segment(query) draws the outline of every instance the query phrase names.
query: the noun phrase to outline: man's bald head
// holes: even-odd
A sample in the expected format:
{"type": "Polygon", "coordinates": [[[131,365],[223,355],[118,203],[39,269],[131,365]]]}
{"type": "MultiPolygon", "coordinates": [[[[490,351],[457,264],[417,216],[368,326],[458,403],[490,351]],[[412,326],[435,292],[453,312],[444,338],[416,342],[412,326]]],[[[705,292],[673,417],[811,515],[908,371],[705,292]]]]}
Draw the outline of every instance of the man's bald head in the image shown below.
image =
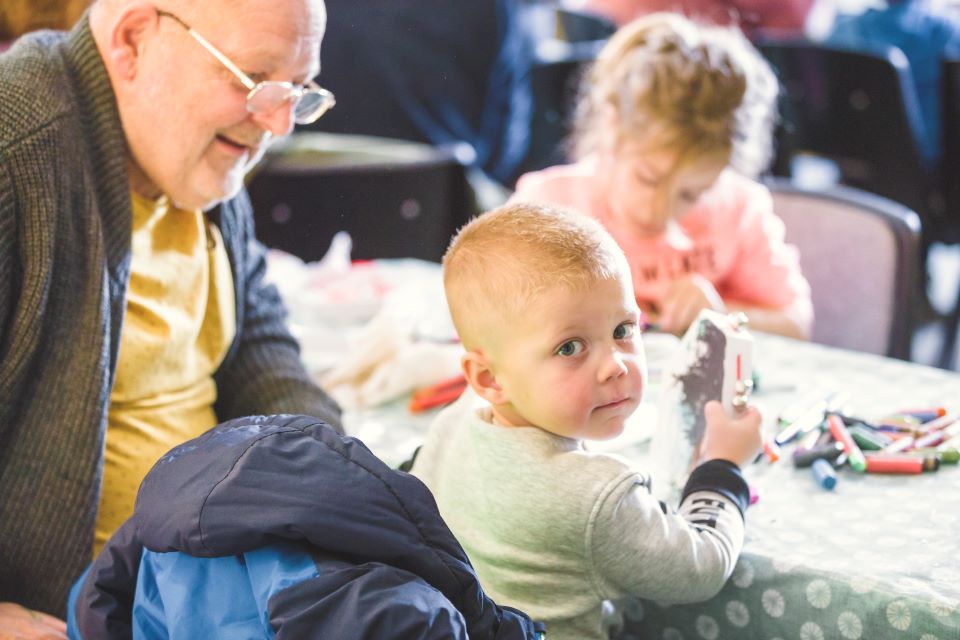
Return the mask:
{"type": "MultiPolygon", "coordinates": [[[[322,0],[163,0],[155,5],[165,11],[179,15],[182,11],[194,16],[208,15],[224,16],[226,12],[236,12],[241,13],[252,8],[273,8],[277,10],[294,9],[303,10],[306,17],[317,22],[321,35],[325,29],[326,21],[325,5],[322,0]]],[[[92,11],[102,15],[115,16],[126,6],[144,0],[95,0],[91,3],[92,11]]]]}
{"type": "Polygon", "coordinates": [[[241,191],[244,175],[260,157],[272,138],[288,135],[294,124],[290,101],[250,112],[247,97],[261,82],[305,85],[319,73],[319,54],[326,18],[323,0],[96,0],[89,22],[112,84],[129,149],[131,188],[144,197],[157,198],[165,194],[182,207],[207,209],[241,191]]]}

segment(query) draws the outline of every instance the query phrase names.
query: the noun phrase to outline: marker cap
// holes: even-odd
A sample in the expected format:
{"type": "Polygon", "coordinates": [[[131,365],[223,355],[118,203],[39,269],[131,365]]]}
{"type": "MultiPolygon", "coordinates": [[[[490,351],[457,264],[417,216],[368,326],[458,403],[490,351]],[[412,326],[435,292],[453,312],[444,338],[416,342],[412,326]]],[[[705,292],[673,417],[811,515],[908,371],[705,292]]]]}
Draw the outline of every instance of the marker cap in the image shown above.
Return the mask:
{"type": "Polygon", "coordinates": [[[836,474],[829,462],[824,459],[818,459],[813,461],[811,468],[814,477],[818,484],[825,489],[831,490],[836,486],[837,478],[836,474]]]}

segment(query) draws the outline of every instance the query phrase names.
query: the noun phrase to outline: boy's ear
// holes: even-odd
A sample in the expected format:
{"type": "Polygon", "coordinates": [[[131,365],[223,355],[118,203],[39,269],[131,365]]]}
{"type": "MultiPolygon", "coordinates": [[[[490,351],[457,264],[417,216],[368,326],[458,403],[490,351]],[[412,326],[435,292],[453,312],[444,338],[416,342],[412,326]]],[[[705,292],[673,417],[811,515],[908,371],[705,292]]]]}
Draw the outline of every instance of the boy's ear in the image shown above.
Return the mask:
{"type": "Polygon", "coordinates": [[[467,381],[476,393],[493,405],[499,405],[508,402],[506,395],[497,380],[485,353],[478,351],[466,351],[461,358],[461,366],[467,381]]]}

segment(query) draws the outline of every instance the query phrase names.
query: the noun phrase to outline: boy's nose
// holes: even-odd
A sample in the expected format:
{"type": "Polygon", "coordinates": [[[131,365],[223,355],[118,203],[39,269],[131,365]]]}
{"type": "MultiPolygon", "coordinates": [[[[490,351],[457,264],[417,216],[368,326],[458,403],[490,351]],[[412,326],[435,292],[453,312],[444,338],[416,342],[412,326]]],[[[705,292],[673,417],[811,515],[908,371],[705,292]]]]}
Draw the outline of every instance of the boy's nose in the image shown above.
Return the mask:
{"type": "Polygon", "coordinates": [[[626,374],[628,370],[625,359],[625,355],[618,350],[612,350],[609,357],[606,358],[600,372],[601,381],[614,379],[626,374]]]}

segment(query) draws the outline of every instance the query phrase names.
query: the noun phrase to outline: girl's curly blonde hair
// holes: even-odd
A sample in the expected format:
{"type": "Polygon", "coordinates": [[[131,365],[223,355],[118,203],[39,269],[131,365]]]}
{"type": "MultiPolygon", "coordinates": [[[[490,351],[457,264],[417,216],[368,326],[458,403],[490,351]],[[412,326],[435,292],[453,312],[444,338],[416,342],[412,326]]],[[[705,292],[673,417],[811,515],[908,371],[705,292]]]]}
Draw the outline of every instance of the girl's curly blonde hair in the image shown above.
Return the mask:
{"type": "Polygon", "coordinates": [[[653,149],[672,149],[678,151],[680,163],[701,155],[728,154],[731,166],[749,176],[755,176],[766,168],[772,156],[778,82],[769,65],[737,28],[699,25],[678,14],[660,13],[646,15],[622,27],[606,44],[581,85],[573,142],[575,155],[579,158],[605,148],[615,148],[625,141],[639,141],[653,149]]]}

